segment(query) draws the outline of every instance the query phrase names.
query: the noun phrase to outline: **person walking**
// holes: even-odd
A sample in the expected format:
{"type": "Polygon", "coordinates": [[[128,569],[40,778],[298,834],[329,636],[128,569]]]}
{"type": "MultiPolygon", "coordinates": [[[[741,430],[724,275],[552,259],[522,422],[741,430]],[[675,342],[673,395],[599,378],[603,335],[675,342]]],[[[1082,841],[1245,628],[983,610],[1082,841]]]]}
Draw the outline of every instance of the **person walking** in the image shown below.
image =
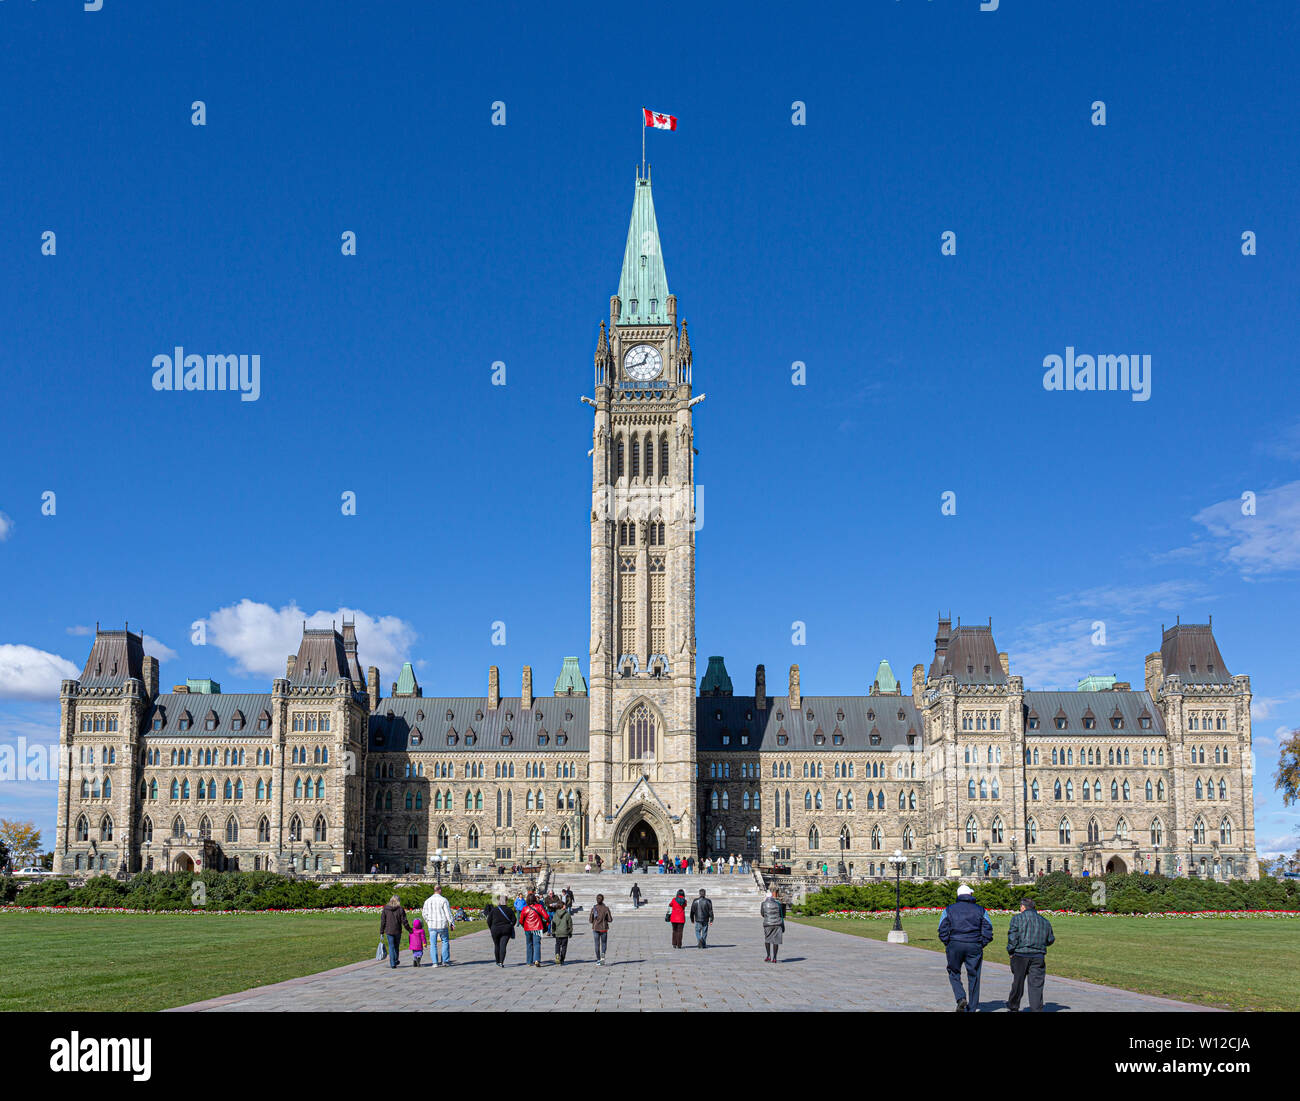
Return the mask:
{"type": "Polygon", "coordinates": [[[573,932],[573,916],[566,899],[553,916],[551,930],[555,940],[555,964],[564,965],[567,954],[567,947],[573,932]]]}
{"type": "Polygon", "coordinates": [[[421,918],[413,918],[411,931],[409,937],[409,947],[413,956],[413,967],[420,967],[424,950],[427,943],[426,931],[421,918]]]}
{"type": "Polygon", "coordinates": [[[993,939],[993,927],[985,909],[975,901],[972,889],[965,883],[958,888],[956,901],[944,910],[939,924],[938,935],[945,947],[949,980],[956,1000],[956,1010],[974,1012],[978,1010],[980,979],[983,949],[993,939]],[[963,989],[961,975],[963,964],[966,971],[967,989],[963,989]]]}
{"type": "Polygon", "coordinates": [[[449,902],[441,893],[441,888],[436,885],[433,892],[426,900],[421,910],[425,926],[429,933],[431,948],[431,961],[433,966],[450,965],[450,932],[456,923],[449,902]]]}
{"type": "Polygon", "coordinates": [[[691,903],[690,918],[693,923],[698,947],[704,950],[707,946],[707,936],[709,928],[713,921],[713,909],[711,900],[707,899],[705,889],[700,888],[698,898],[691,903]]]}
{"type": "Polygon", "coordinates": [[[604,965],[607,948],[607,941],[609,929],[612,919],[612,913],[604,903],[604,895],[599,893],[596,897],[596,903],[588,914],[593,933],[597,965],[604,965]]]}
{"type": "Polygon", "coordinates": [[[704,874],[709,875],[712,870],[712,858],[707,856],[704,860],[704,874]]]}
{"type": "Polygon", "coordinates": [[[629,895],[632,899],[634,904],[634,910],[639,910],[641,895],[641,891],[638,884],[634,883],[629,895]]]}
{"type": "Polygon", "coordinates": [[[672,946],[677,949],[683,948],[682,937],[687,915],[685,891],[680,888],[671,900],[667,917],[672,927],[672,946]]]}
{"type": "Polygon", "coordinates": [[[1022,897],[1019,913],[1013,916],[1008,926],[1008,950],[1013,981],[1007,1000],[1008,1012],[1018,1012],[1023,991],[1027,978],[1029,1004],[1028,1011],[1041,1012],[1043,1007],[1043,994],[1045,979],[1045,955],[1047,947],[1054,943],[1054,934],[1050,922],[1037,913],[1035,901],[1022,897]]]}
{"type": "Polygon", "coordinates": [[[386,938],[390,968],[396,968],[399,964],[400,938],[403,927],[409,933],[413,930],[397,895],[393,895],[381,911],[381,936],[386,938]]]}
{"type": "Polygon", "coordinates": [[[771,886],[760,907],[765,945],[765,962],[776,963],[780,946],[783,942],[785,906],[778,898],[776,886],[771,886]]]}
{"type": "Polygon", "coordinates": [[[563,897],[565,905],[572,912],[574,901],[574,895],[570,887],[565,886],[563,893],[563,897]]]}
{"type": "Polygon", "coordinates": [[[542,937],[550,924],[550,916],[544,906],[539,903],[535,894],[529,891],[520,916],[520,922],[524,929],[526,940],[526,965],[541,967],[542,937]]]}
{"type": "Polygon", "coordinates": [[[503,887],[493,894],[493,904],[483,911],[494,946],[495,961],[498,967],[504,967],[509,940],[514,938],[514,931],[518,918],[509,898],[503,887]]]}

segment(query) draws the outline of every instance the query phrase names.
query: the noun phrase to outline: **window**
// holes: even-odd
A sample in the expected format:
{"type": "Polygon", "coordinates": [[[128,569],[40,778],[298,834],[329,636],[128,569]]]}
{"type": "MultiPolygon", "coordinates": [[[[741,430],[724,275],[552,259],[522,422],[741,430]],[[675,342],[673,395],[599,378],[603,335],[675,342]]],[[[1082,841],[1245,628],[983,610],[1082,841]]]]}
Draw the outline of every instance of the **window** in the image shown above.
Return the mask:
{"type": "Polygon", "coordinates": [[[1058,839],[1060,844],[1071,844],[1071,824],[1067,818],[1061,820],[1058,830],[1058,839]]]}
{"type": "Polygon", "coordinates": [[[1004,825],[1001,817],[996,817],[993,822],[990,831],[990,841],[995,844],[999,844],[1003,843],[1004,835],[1004,825]]]}
{"type": "Polygon", "coordinates": [[[1039,782],[1036,778],[1031,785],[1031,797],[1033,801],[1038,801],[1040,798],[1040,787],[1039,782]]]}
{"type": "Polygon", "coordinates": [[[966,822],[966,840],[968,844],[975,844],[978,840],[978,823],[974,815],[970,815],[966,822]]]}
{"type": "Polygon", "coordinates": [[[810,851],[817,851],[820,846],[820,836],[818,828],[815,825],[809,828],[808,839],[808,846],[810,851]]]}
{"type": "Polygon", "coordinates": [[[1224,845],[1232,844],[1232,829],[1231,824],[1228,818],[1224,817],[1220,824],[1220,843],[1224,845]]]}

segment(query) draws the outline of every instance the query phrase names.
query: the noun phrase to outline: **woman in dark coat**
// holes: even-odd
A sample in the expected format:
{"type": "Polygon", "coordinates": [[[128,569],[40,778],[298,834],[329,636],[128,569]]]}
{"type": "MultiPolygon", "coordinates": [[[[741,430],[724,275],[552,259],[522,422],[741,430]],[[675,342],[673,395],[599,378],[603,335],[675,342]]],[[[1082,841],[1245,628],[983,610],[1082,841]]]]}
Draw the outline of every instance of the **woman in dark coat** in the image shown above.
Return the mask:
{"type": "Polygon", "coordinates": [[[674,948],[682,949],[682,937],[687,914],[686,910],[687,904],[684,890],[680,888],[670,902],[669,918],[672,928],[672,944],[674,948]]]}
{"type": "Polygon", "coordinates": [[[504,967],[508,944],[514,935],[514,928],[518,920],[512,901],[503,891],[498,890],[493,897],[493,904],[485,909],[484,914],[494,944],[495,960],[498,967],[504,967]]]}
{"type": "Polygon", "coordinates": [[[390,968],[398,967],[402,927],[410,934],[411,927],[398,897],[394,894],[381,911],[381,935],[386,938],[390,968]]]}

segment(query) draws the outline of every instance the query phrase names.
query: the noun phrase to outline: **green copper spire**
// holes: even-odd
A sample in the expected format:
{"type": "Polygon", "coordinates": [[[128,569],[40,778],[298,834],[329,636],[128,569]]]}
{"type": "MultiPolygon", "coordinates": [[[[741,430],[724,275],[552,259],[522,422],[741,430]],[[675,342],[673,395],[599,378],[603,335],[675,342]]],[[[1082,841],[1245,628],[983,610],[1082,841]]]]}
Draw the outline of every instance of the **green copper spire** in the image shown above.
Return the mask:
{"type": "Polygon", "coordinates": [[[555,683],[554,690],[554,696],[568,695],[587,696],[587,684],[580,670],[578,656],[566,656],[563,660],[562,669],[555,683]]]}
{"type": "Polygon", "coordinates": [[[700,696],[731,696],[733,692],[733,685],[725,666],[723,656],[710,656],[708,660],[708,666],[700,685],[700,696]]]}
{"type": "Polygon", "coordinates": [[[899,690],[898,682],[887,660],[882,659],[878,667],[875,680],[879,692],[883,694],[892,694],[899,690]]]}
{"type": "Polygon", "coordinates": [[[667,310],[668,286],[648,173],[636,181],[633,207],[618,292],[622,303],[619,323],[630,324],[667,323],[667,310]]]}
{"type": "Polygon", "coordinates": [[[394,692],[394,696],[420,696],[420,690],[411,663],[407,662],[403,664],[394,692]]]}

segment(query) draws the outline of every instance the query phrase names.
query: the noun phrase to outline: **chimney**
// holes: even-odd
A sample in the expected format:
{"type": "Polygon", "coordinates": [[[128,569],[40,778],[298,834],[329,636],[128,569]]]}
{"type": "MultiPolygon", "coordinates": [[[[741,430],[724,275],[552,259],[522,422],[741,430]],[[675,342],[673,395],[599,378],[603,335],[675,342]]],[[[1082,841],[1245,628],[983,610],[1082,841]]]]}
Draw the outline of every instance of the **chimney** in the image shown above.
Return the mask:
{"type": "Polygon", "coordinates": [[[380,673],[377,666],[369,666],[367,673],[367,685],[371,712],[377,711],[380,698],[380,673]]]}
{"type": "Polygon", "coordinates": [[[1131,691],[1131,682],[1116,681],[1110,690],[1117,692],[1126,692],[1131,691]]]}
{"type": "Polygon", "coordinates": [[[1158,689],[1163,679],[1163,664],[1161,652],[1154,652],[1147,655],[1145,659],[1145,687],[1154,702],[1156,698],[1158,689]]]}
{"type": "Polygon", "coordinates": [[[187,684],[173,686],[173,694],[189,694],[189,688],[187,684]]]}
{"type": "Polygon", "coordinates": [[[1004,675],[1008,676],[1010,675],[1009,664],[1009,657],[1007,652],[998,652],[998,659],[1004,675]]]}
{"type": "Polygon", "coordinates": [[[914,665],[912,672],[912,698],[914,706],[920,709],[922,702],[922,697],[925,680],[923,666],[919,663],[914,665]]]}
{"type": "Polygon", "coordinates": [[[789,671],[788,705],[792,711],[800,709],[801,703],[799,672],[798,664],[792,664],[789,671]]]}
{"type": "Polygon", "coordinates": [[[152,701],[156,699],[159,693],[160,677],[158,660],[151,656],[145,656],[143,664],[143,681],[146,698],[152,701]]]}
{"type": "Polygon", "coordinates": [[[292,654],[287,657],[286,670],[286,679],[292,680],[296,663],[296,654],[292,654]]]}
{"type": "Polygon", "coordinates": [[[756,665],[755,680],[755,700],[757,709],[762,710],[766,710],[765,666],[761,664],[756,665]]]}
{"type": "Polygon", "coordinates": [[[523,666],[521,698],[521,711],[532,709],[533,703],[533,697],[532,670],[531,666],[523,666]]]}
{"type": "Polygon", "coordinates": [[[488,702],[487,705],[489,710],[495,710],[499,708],[500,700],[499,667],[494,666],[489,666],[488,702]]]}

